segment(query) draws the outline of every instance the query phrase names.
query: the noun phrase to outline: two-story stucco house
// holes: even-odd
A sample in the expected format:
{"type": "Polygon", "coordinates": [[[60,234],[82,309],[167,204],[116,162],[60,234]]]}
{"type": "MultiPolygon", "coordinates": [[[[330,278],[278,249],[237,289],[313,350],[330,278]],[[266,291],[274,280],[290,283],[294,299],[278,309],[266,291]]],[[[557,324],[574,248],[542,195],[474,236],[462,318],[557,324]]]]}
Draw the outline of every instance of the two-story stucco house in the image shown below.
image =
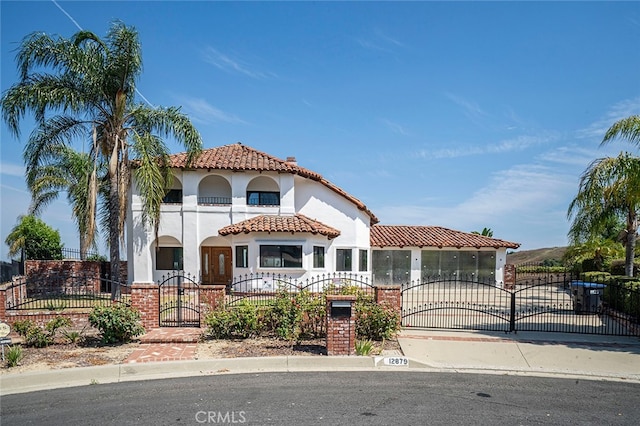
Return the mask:
{"type": "Polygon", "coordinates": [[[436,227],[377,225],[378,219],[362,202],[313,171],[298,166],[293,158],[283,160],[238,143],[205,150],[187,169],[185,153],[169,156],[175,180],[162,207],[157,240],[153,229],[141,226],[141,201],[134,184],[131,199],[127,233],[127,252],[130,280],[137,282],[157,281],[167,272],[177,270],[194,275],[204,284],[229,284],[235,276],[266,272],[304,279],[321,274],[340,272],[363,274],[375,283],[400,282],[437,272],[473,273],[501,281],[507,248],[518,248],[517,243],[436,227]]]}

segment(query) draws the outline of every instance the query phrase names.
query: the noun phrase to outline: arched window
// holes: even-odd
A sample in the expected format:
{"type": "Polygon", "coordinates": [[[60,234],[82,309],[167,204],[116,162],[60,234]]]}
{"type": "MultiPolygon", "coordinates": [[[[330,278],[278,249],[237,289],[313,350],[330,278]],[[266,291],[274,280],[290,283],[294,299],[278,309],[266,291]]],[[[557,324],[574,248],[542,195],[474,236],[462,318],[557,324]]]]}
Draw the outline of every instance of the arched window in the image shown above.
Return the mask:
{"type": "Polygon", "coordinates": [[[277,183],[272,178],[261,176],[263,177],[258,177],[252,180],[247,187],[246,201],[247,205],[260,206],[280,206],[280,191],[277,183]]]}

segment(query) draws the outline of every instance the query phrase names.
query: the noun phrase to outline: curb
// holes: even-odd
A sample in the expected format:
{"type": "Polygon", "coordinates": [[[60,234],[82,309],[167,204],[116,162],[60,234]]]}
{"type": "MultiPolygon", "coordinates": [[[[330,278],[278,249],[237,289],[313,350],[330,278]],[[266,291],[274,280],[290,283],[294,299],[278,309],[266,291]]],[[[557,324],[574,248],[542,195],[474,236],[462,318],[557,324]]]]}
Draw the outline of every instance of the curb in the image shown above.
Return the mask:
{"type": "Polygon", "coordinates": [[[278,373],[332,371],[351,371],[433,373],[481,374],[560,378],[581,380],[612,381],[640,383],[640,376],[624,377],[580,371],[546,371],[530,369],[520,370],[481,367],[475,368],[435,367],[407,357],[399,357],[408,360],[408,365],[390,366],[384,363],[385,357],[377,356],[371,357],[338,356],[323,358],[314,358],[312,364],[307,356],[284,356],[278,357],[208,359],[182,361],[152,362],[136,364],[124,364],[42,371],[0,375],[0,396],[69,387],[152,380],[201,376],[212,376],[224,374],[278,373]]]}

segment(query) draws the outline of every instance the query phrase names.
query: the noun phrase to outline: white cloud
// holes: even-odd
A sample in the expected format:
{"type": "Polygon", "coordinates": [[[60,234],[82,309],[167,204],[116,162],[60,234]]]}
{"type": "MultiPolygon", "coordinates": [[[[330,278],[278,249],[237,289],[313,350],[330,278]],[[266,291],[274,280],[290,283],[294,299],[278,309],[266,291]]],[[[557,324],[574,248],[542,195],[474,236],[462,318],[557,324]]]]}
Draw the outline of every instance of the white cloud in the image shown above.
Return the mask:
{"type": "Polygon", "coordinates": [[[242,74],[255,79],[263,79],[274,76],[273,74],[269,73],[269,74],[252,69],[251,66],[241,59],[221,52],[214,48],[209,46],[202,53],[204,61],[213,65],[226,72],[242,74]]]}
{"type": "Polygon", "coordinates": [[[24,177],[25,173],[25,169],[23,165],[2,162],[0,165],[0,174],[3,175],[19,177],[24,177]]]}
{"type": "Polygon", "coordinates": [[[600,142],[609,128],[617,121],[628,116],[640,114],[640,97],[620,101],[609,108],[609,109],[602,117],[595,121],[585,128],[577,131],[575,135],[579,138],[593,138],[600,142]]]}
{"type": "Polygon", "coordinates": [[[365,37],[356,38],[355,41],[362,47],[368,50],[378,51],[388,53],[392,53],[396,47],[404,47],[404,44],[380,30],[376,29],[372,34],[365,37]]]}
{"type": "Polygon", "coordinates": [[[381,122],[386,126],[393,132],[404,136],[409,136],[409,132],[401,125],[390,120],[386,119],[381,119],[381,122]]]}
{"type": "Polygon", "coordinates": [[[468,232],[488,227],[494,230],[496,237],[523,243],[529,248],[533,248],[555,243],[563,246],[566,242],[566,231],[568,227],[566,212],[569,202],[578,186],[575,176],[566,174],[561,170],[538,165],[518,165],[506,170],[494,173],[488,183],[474,193],[467,199],[455,205],[431,207],[427,203],[404,205],[392,204],[374,207],[374,211],[383,224],[414,224],[442,226],[468,232]]]}
{"type": "Polygon", "coordinates": [[[234,124],[247,124],[246,122],[235,115],[227,113],[213,106],[203,99],[197,98],[184,97],[179,99],[179,101],[184,107],[194,121],[202,123],[209,124],[216,122],[224,122],[234,124]]]}
{"type": "Polygon", "coordinates": [[[523,135],[503,140],[483,146],[477,145],[469,145],[431,150],[424,149],[417,151],[414,155],[415,157],[429,159],[439,159],[465,157],[477,155],[494,154],[499,154],[517,151],[522,151],[531,147],[547,144],[558,139],[558,136],[552,133],[538,135],[523,135]]]}
{"type": "Polygon", "coordinates": [[[476,124],[479,124],[480,119],[487,117],[488,115],[478,104],[472,101],[455,94],[447,92],[445,96],[457,105],[462,108],[464,113],[470,120],[476,124]]]}

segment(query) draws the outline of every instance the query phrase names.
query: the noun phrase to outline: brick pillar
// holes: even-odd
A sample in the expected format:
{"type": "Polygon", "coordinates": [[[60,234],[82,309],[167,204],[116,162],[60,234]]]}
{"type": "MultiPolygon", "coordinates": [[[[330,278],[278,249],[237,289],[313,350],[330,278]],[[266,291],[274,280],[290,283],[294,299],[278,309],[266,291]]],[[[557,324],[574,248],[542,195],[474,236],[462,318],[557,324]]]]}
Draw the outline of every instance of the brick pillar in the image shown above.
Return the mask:
{"type": "Polygon", "coordinates": [[[376,303],[380,305],[387,305],[391,307],[401,316],[401,285],[376,285],[375,288],[375,293],[376,303]]]}
{"type": "Polygon", "coordinates": [[[131,307],[137,309],[140,314],[142,324],[146,331],[155,328],[159,328],[159,286],[154,283],[146,283],[134,282],[131,286],[131,307]]]}
{"type": "Polygon", "coordinates": [[[326,343],[328,355],[355,355],[355,305],[356,295],[327,295],[326,316],[327,324],[326,343]],[[347,305],[347,308],[338,307],[334,306],[334,302],[342,302],[347,305]],[[348,316],[344,315],[346,313],[350,314],[348,316]]]}
{"type": "Polygon", "coordinates": [[[515,265],[511,264],[504,264],[504,288],[511,290],[515,289],[516,279],[516,269],[515,265]]]}
{"type": "Polygon", "coordinates": [[[225,285],[199,285],[200,299],[200,310],[201,318],[209,312],[214,310],[223,304],[225,295],[226,287],[225,285]]]}

